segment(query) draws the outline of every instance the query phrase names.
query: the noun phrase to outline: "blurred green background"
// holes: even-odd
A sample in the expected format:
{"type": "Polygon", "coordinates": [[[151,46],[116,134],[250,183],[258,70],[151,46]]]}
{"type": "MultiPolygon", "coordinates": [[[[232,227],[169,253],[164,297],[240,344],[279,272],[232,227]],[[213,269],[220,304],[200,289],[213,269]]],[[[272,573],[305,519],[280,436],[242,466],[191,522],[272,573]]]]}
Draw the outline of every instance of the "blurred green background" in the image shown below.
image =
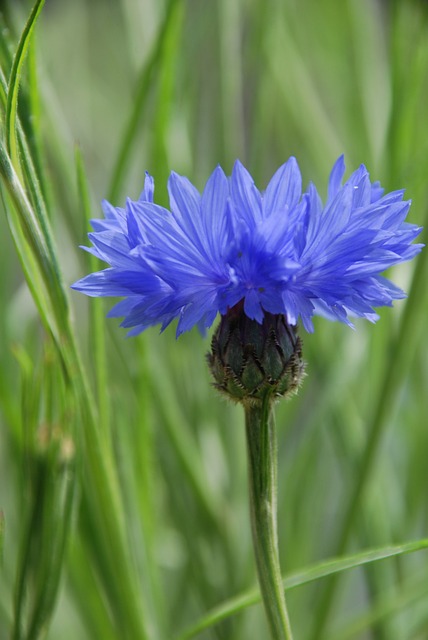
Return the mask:
{"type": "MultiPolygon", "coordinates": [[[[98,267],[77,245],[87,243],[88,217],[101,217],[100,201],[105,197],[118,206],[141,193],[145,169],[155,176],[157,201],[166,205],[166,180],[171,169],[188,176],[200,189],[218,162],[229,173],[236,158],[240,158],[263,189],[276,167],[295,154],[306,182],[325,185],[334,160],[343,152],[350,172],[363,162],[387,190],[404,188],[413,202],[409,218],[415,224],[428,225],[428,3],[409,0],[246,0],[46,0],[24,65],[18,111],[38,175],[71,308],[70,336],[75,335],[89,382],[82,393],[67,354],[69,340],[41,323],[18,261],[9,227],[12,209],[4,190],[0,227],[0,504],[4,521],[3,557],[0,578],[0,638],[65,640],[176,639],[210,609],[256,584],[249,527],[243,413],[217,396],[211,385],[204,357],[210,342],[194,331],[175,341],[174,326],[161,335],[156,328],[130,340],[115,320],[103,321],[109,305],[68,291],[69,284],[98,267]]],[[[427,259],[424,251],[413,263],[398,266],[390,276],[411,295],[392,309],[383,309],[377,325],[357,321],[357,331],[316,318],[314,335],[302,335],[308,374],[298,396],[277,406],[279,449],[279,535],[282,567],[287,574],[333,556],[420,539],[427,535],[428,435],[427,259]]],[[[287,598],[296,639],[423,640],[428,637],[428,556],[423,552],[380,562],[291,590],[287,598]]],[[[268,633],[260,603],[204,630],[197,638],[229,640],[266,638],[268,633]]],[[[2,2],[1,63],[6,78],[32,3],[2,2]]]]}

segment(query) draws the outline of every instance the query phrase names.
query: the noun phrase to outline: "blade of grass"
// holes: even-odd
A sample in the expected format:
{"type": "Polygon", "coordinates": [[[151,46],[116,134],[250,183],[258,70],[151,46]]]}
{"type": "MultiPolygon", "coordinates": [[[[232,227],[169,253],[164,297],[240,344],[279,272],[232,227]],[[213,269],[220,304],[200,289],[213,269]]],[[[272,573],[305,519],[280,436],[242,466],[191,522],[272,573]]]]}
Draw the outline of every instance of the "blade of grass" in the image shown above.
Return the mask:
{"type": "MultiPolygon", "coordinates": [[[[60,317],[68,314],[68,303],[64,291],[48,218],[26,142],[19,122],[13,124],[13,130],[18,131],[23,163],[22,167],[25,173],[35,207],[33,208],[22,185],[4,144],[0,141],[0,170],[14,208],[27,214],[19,216],[19,220],[14,221],[9,216],[9,222],[15,241],[15,245],[21,247],[20,259],[21,263],[37,261],[40,269],[40,275],[34,270],[34,278],[44,282],[44,286],[48,291],[52,291],[55,301],[49,313],[44,309],[41,315],[45,319],[49,316],[60,317]],[[33,253],[31,259],[25,247],[26,242],[33,253]]],[[[0,69],[0,98],[2,103],[7,105],[6,85],[2,71],[0,69]]],[[[30,284],[31,276],[28,283],[36,299],[40,298],[35,287],[30,284]]],[[[53,330],[53,322],[49,330],[58,340],[58,332],[53,330]]],[[[31,269],[27,267],[26,272],[31,274],[31,269]]],[[[39,300],[38,307],[40,312],[41,305],[39,300]]]]}
{"type": "Polygon", "coordinates": [[[55,339],[59,339],[58,325],[64,313],[64,307],[61,303],[65,298],[63,290],[59,298],[55,294],[61,288],[51,267],[50,254],[36,216],[2,142],[0,142],[0,171],[12,205],[5,210],[19,212],[18,215],[8,215],[8,219],[16,245],[22,249],[22,254],[20,254],[21,264],[26,265],[30,262],[38,265],[33,274],[30,268],[25,270],[29,277],[29,285],[36,298],[43,319],[50,318],[49,329],[55,339]],[[48,297],[55,297],[55,301],[48,311],[45,297],[39,294],[43,288],[49,293],[48,297]],[[37,281],[37,290],[34,284],[33,280],[37,281]],[[42,296],[44,301],[42,306],[41,300],[42,296]],[[39,288],[42,281],[44,286],[39,288]]]}
{"type": "MultiPolygon", "coordinates": [[[[367,551],[343,558],[329,560],[295,573],[283,579],[284,589],[289,590],[332,575],[370,563],[396,556],[415,552],[428,548],[428,538],[417,541],[395,546],[390,546],[375,550],[367,551]]],[[[228,600],[203,616],[199,621],[177,636],[176,640],[188,640],[196,636],[201,632],[215,625],[219,622],[261,601],[261,594],[256,588],[241,595],[228,600]]]]}
{"type": "Polygon", "coordinates": [[[3,511],[0,510],[0,568],[3,564],[3,560],[4,540],[5,524],[4,515],[3,511]]]}
{"type": "Polygon", "coordinates": [[[387,58],[387,46],[386,39],[387,35],[379,26],[383,18],[380,6],[374,3],[363,1],[348,0],[347,7],[351,15],[350,25],[351,45],[354,50],[355,68],[356,99],[360,101],[359,107],[362,111],[363,117],[368,157],[365,161],[368,166],[373,164],[378,167],[381,162],[388,161],[388,154],[384,154],[391,112],[391,94],[389,62],[387,58]]]}
{"type": "MultiPolygon", "coordinates": [[[[347,503],[347,508],[341,527],[338,532],[337,554],[341,555],[345,551],[351,537],[364,494],[369,482],[374,464],[388,419],[395,404],[400,384],[414,357],[421,335],[425,328],[426,318],[425,307],[419,303],[424,298],[428,273],[428,251],[423,251],[417,261],[408,298],[394,343],[388,354],[381,390],[378,395],[376,404],[368,431],[367,441],[357,477],[357,482],[347,503]]],[[[329,617],[338,582],[338,576],[334,576],[326,587],[322,595],[314,620],[312,640],[316,640],[323,637],[323,633],[329,617]]],[[[428,211],[427,209],[425,228],[428,221],[428,211]]]]}
{"type": "Polygon", "coordinates": [[[11,155],[13,164],[18,168],[19,164],[18,147],[16,133],[16,124],[19,84],[24,60],[36,22],[44,4],[44,0],[36,0],[32,10],[22,33],[13,61],[9,82],[6,111],[6,129],[7,151],[11,155]]]}
{"type": "Polygon", "coordinates": [[[293,38],[283,19],[278,19],[271,25],[272,31],[272,39],[275,44],[273,48],[269,48],[267,58],[267,65],[275,83],[277,83],[285,105],[295,119],[295,126],[302,129],[303,134],[307,136],[307,124],[310,123],[310,131],[317,130],[319,142],[312,149],[320,166],[324,166],[327,153],[331,157],[336,157],[343,152],[344,147],[343,140],[339,137],[337,128],[332,120],[313,79],[305,63],[305,58],[301,55],[293,38]],[[283,59],[287,60],[287,68],[285,73],[283,59]]]}
{"type": "MultiPolygon", "coordinates": [[[[100,429],[104,432],[108,431],[109,419],[109,407],[110,403],[108,391],[108,370],[106,354],[105,333],[105,312],[104,301],[101,297],[93,300],[90,306],[90,322],[91,332],[90,337],[91,349],[94,365],[94,371],[96,383],[99,423],[100,429]]],[[[75,150],[75,161],[79,202],[83,219],[86,227],[91,216],[91,210],[89,192],[80,147],[76,145],[75,150]]],[[[89,271],[98,271],[100,262],[93,254],[85,253],[88,257],[89,267],[89,271]]]]}
{"type": "Polygon", "coordinates": [[[177,74],[177,63],[179,56],[184,9],[184,5],[180,0],[175,6],[175,10],[171,12],[167,29],[163,40],[158,69],[157,78],[158,85],[154,117],[153,118],[153,133],[150,158],[150,166],[157,179],[157,201],[162,204],[167,197],[166,183],[170,172],[167,151],[167,135],[171,117],[177,74]]]}
{"type": "Polygon", "coordinates": [[[28,155],[32,160],[34,168],[34,172],[37,177],[41,193],[41,200],[45,203],[47,213],[51,207],[51,181],[47,179],[47,175],[44,170],[44,166],[45,160],[43,152],[43,141],[41,131],[41,118],[43,114],[42,109],[41,100],[38,88],[37,59],[35,43],[33,39],[29,47],[27,60],[28,74],[28,88],[24,95],[25,101],[21,96],[20,104],[26,106],[26,114],[23,113],[24,109],[19,109],[21,122],[25,133],[25,138],[28,144],[29,150],[28,155]]]}
{"type": "Polygon", "coordinates": [[[164,370],[164,366],[157,357],[151,356],[150,361],[151,370],[156,374],[151,379],[151,392],[156,399],[158,408],[166,431],[187,480],[207,519],[215,529],[221,531],[222,525],[219,515],[221,511],[210,491],[207,491],[206,483],[204,483],[204,475],[196,445],[189,430],[187,422],[173,389],[170,378],[164,370]],[[162,380],[162,386],[155,384],[153,380],[162,380]]]}
{"type": "Polygon", "coordinates": [[[111,619],[111,612],[105,605],[103,592],[99,587],[99,580],[94,571],[93,563],[88,562],[87,549],[83,543],[81,536],[76,536],[69,548],[67,568],[67,576],[71,591],[71,598],[75,608],[78,612],[88,639],[117,640],[118,631],[111,619]]]}
{"type": "MultiPolygon", "coordinates": [[[[22,179],[22,170],[25,177],[25,185],[29,190],[34,211],[30,225],[23,224],[24,233],[28,234],[30,246],[33,241],[33,237],[42,236],[44,245],[41,253],[46,256],[44,262],[50,262],[50,266],[42,269],[47,287],[53,287],[57,299],[55,307],[59,313],[68,314],[68,303],[63,291],[61,273],[56,255],[54,241],[38,176],[34,168],[34,163],[30,153],[30,149],[20,123],[17,117],[17,98],[19,90],[20,72],[33,30],[31,28],[21,36],[20,42],[25,41],[14,56],[13,66],[8,85],[6,87],[3,73],[0,74],[2,89],[1,94],[2,102],[6,101],[6,119],[5,126],[6,150],[12,146],[19,147],[22,155],[10,158],[10,167],[16,171],[18,177],[22,179]],[[14,72],[15,66],[18,71],[14,72]],[[11,96],[15,96],[12,101],[11,96]],[[13,116],[14,120],[9,119],[13,116]]],[[[35,12],[33,16],[33,26],[39,12],[35,12]]],[[[5,176],[5,181],[10,180],[10,176],[5,176]]]]}
{"type": "Polygon", "coordinates": [[[222,71],[221,76],[221,99],[223,130],[223,143],[225,151],[225,157],[229,160],[235,157],[243,158],[245,134],[244,127],[243,89],[242,82],[242,47],[241,38],[242,22],[241,9],[239,0],[221,0],[218,5],[220,24],[220,56],[222,71]]]}
{"type": "Polygon", "coordinates": [[[116,202],[119,197],[126,169],[131,159],[131,150],[136,138],[136,132],[146,107],[148,97],[152,87],[152,81],[159,67],[162,56],[163,49],[170,30],[175,23],[176,13],[182,4],[182,0],[169,0],[165,12],[165,17],[154,45],[153,51],[142,68],[136,84],[137,88],[130,115],[121,138],[121,143],[110,181],[110,187],[107,199],[111,202],[116,202]]]}
{"type": "MultiPolygon", "coordinates": [[[[119,628],[123,628],[123,633],[137,639],[148,637],[143,606],[134,567],[131,562],[112,450],[104,433],[100,429],[95,418],[92,397],[77,349],[75,338],[69,322],[67,297],[60,278],[60,271],[55,269],[58,262],[52,245],[48,249],[43,231],[5,149],[3,144],[0,149],[0,168],[6,186],[14,206],[10,208],[10,221],[13,227],[22,227],[28,241],[29,249],[36,265],[35,275],[27,270],[26,275],[31,288],[38,271],[46,286],[44,293],[36,292],[36,298],[47,300],[53,309],[54,321],[48,328],[56,338],[56,345],[63,364],[67,383],[71,385],[80,409],[81,425],[79,445],[83,445],[84,464],[87,475],[84,487],[83,501],[95,530],[102,523],[101,530],[108,533],[108,544],[103,555],[103,562],[107,565],[111,579],[104,585],[112,610],[116,615],[119,628]]],[[[15,126],[14,122],[9,122],[9,127],[15,126]]],[[[25,176],[31,180],[32,176],[25,176]]]]}
{"type": "MultiPolygon", "coordinates": [[[[383,599],[366,613],[359,616],[338,631],[333,633],[329,640],[352,640],[373,627],[376,624],[385,619],[394,618],[394,616],[405,608],[409,607],[422,598],[426,599],[428,594],[428,590],[425,576],[422,581],[419,579],[416,585],[412,585],[406,584],[400,592],[383,599]]],[[[403,638],[403,629],[399,627],[398,632],[401,634],[397,637],[403,638]]],[[[413,638],[418,636],[408,636],[406,633],[406,637],[413,638]]]]}
{"type": "Polygon", "coordinates": [[[51,523],[56,519],[58,532],[51,536],[48,552],[50,556],[46,555],[47,540],[44,546],[43,566],[39,581],[37,598],[34,603],[27,636],[28,640],[34,640],[39,637],[43,637],[53,614],[58,594],[67,541],[69,536],[72,523],[72,516],[75,499],[75,471],[71,460],[62,460],[60,464],[62,468],[54,479],[56,485],[55,490],[55,495],[46,528],[53,529],[51,523]]]}
{"type": "MultiPolygon", "coordinates": [[[[21,348],[15,348],[15,354],[21,369],[21,430],[24,462],[22,473],[27,495],[25,502],[25,515],[21,529],[21,546],[16,574],[14,608],[14,619],[11,637],[16,640],[28,637],[37,639],[43,626],[47,626],[53,610],[58,588],[66,540],[68,536],[70,521],[67,506],[71,508],[74,480],[71,484],[70,505],[61,498],[63,474],[57,473],[60,450],[60,443],[53,426],[62,424],[58,407],[64,400],[65,387],[57,377],[60,364],[53,356],[51,349],[46,349],[44,359],[36,368],[27,353],[21,348]],[[53,390],[54,369],[58,383],[53,390]]],[[[65,428],[70,430],[70,421],[65,428]]]]}
{"type": "Polygon", "coordinates": [[[160,528],[159,499],[159,493],[157,470],[157,454],[155,448],[155,438],[152,407],[153,397],[151,393],[151,370],[147,355],[146,342],[143,338],[139,338],[136,346],[139,365],[137,374],[135,378],[135,388],[138,395],[137,408],[137,426],[131,436],[130,446],[133,452],[134,470],[132,476],[136,494],[137,512],[144,527],[140,527],[141,533],[141,541],[144,563],[144,572],[150,606],[156,626],[151,638],[162,638],[171,637],[171,621],[168,616],[168,610],[165,590],[159,566],[158,549],[158,532],[160,528]]]}

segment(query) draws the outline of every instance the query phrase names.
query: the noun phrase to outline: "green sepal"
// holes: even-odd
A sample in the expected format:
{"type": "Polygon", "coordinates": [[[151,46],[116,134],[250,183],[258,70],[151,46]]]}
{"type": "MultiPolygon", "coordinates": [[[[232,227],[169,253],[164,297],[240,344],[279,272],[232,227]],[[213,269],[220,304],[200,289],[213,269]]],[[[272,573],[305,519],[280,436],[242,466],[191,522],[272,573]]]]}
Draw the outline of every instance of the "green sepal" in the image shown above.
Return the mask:
{"type": "Polygon", "coordinates": [[[291,394],[297,390],[304,372],[304,364],[302,358],[302,344],[297,332],[297,327],[288,324],[284,316],[265,313],[262,324],[250,319],[244,314],[242,302],[224,314],[212,339],[211,352],[208,356],[208,362],[217,388],[237,402],[261,401],[267,392],[273,397],[278,397],[291,394]]]}

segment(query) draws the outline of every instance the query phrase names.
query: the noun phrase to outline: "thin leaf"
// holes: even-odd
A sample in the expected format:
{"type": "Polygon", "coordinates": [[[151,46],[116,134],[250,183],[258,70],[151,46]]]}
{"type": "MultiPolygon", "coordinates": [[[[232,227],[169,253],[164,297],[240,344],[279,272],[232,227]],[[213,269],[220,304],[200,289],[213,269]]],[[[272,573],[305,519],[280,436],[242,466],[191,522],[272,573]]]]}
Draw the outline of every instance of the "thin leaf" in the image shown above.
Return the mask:
{"type": "MultiPolygon", "coordinates": [[[[342,558],[326,561],[284,578],[283,583],[285,589],[289,590],[338,573],[370,563],[392,557],[411,553],[428,548],[428,538],[401,545],[385,547],[381,549],[373,550],[342,558]]],[[[196,623],[179,635],[176,640],[188,640],[196,636],[201,632],[217,624],[221,621],[261,601],[260,590],[254,589],[225,602],[206,614],[196,623]]]]}
{"type": "Polygon", "coordinates": [[[6,130],[7,150],[13,160],[13,164],[17,167],[19,166],[18,147],[16,133],[16,120],[18,99],[19,85],[25,55],[27,51],[36,22],[44,3],[44,0],[37,0],[31,12],[21,36],[13,62],[8,87],[8,93],[6,111],[6,130]]]}
{"type": "MultiPolygon", "coordinates": [[[[90,307],[90,325],[91,331],[90,340],[93,357],[96,382],[97,396],[97,402],[99,410],[99,417],[100,427],[103,432],[108,429],[109,411],[109,407],[110,403],[108,391],[108,378],[107,374],[108,370],[106,354],[105,335],[105,308],[103,298],[92,300],[90,307]]],[[[75,161],[79,201],[82,217],[86,228],[91,215],[91,209],[89,193],[89,189],[84,168],[83,160],[79,146],[75,146],[75,161]]],[[[90,271],[97,271],[101,263],[91,254],[85,253],[88,257],[88,265],[90,271]]]]}
{"type": "Polygon", "coordinates": [[[131,150],[136,138],[136,132],[140,121],[146,107],[148,95],[152,87],[152,82],[161,61],[163,49],[171,27],[174,25],[176,13],[183,0],[169,0],[168,4],[165,11],[165,18],[162,25],[153,50],[147,61],[141,70],[140,75],[137,81],[137,89],[131,112],[122,137],[122,142],[117,157],[110,182],[110,187],[107,199],[111,202],[116,202],[119,196],[125,172],[131,158],[131,150]]]}

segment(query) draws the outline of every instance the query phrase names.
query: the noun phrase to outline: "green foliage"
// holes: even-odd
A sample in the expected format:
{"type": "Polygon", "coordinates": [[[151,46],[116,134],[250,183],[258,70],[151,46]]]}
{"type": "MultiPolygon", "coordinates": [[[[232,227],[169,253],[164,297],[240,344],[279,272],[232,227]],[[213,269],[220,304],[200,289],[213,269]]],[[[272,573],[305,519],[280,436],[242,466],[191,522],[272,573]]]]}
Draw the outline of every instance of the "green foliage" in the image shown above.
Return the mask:
{"type": "MultiPolygon", "coordinates": [[[[117,2],[76,0],[68,3],[3,3],[0,18],[0,155],[1,191],[0,244],[0,637],[81,639],[264,638],[267,631],[256,584],[248,517],[244,424],[240,409],[221,400],[212,389],[204,357],[210,343],[194,332],[175,341],[173,328],[158,336],[156,329],[128,341],[114,320],[106,320],[104,300],[84,300],[67,286],[97,265],[94,257],[76,248],[85,241],[89,218],[100,216],[99,200],[108,195],[116,206],[141,192],[145,168],[156,177],[158,197],[166,199],[165,181],[171,168],[190,176],[200,187],[217,162],[229,170],[236,156],[247,164],[261,188],[279,164],[294,153],[305,176],[324,180],[336,156],[345,151],[349,170],[364,162],[389,190],[405,187],[413,202],[410,221],[428,226],[428,139],[424,128],[428,98],[428,10],[425,2],[270,0],[199,2],[191,0],[122,0],[117,2]]],[[[384,312],[377,326],[357,322],[357,332],[318,319],[314,335],[303,336],[308,375],[296,397],[277,406],[279,457],[279,539],[291,620],[296,637],[317,640],[374,637],[387,640],[422,640],[428,636],[426,526],[428,516],[426,496],[428,345],[426,338],[428,254],[425,250],[414,263],[397,268],[393,277],[410,293],[407,300],[384,312]]]]}

